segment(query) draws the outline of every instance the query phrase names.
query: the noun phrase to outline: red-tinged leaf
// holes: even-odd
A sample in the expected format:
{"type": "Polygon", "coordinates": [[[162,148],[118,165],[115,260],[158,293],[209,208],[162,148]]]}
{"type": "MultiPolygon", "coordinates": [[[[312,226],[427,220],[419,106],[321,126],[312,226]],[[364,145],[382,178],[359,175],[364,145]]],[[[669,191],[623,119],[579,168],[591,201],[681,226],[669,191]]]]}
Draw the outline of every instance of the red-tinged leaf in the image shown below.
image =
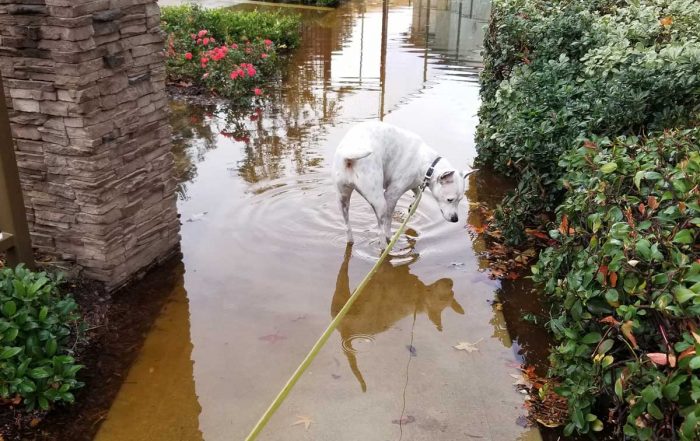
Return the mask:
{"type": "Polygon", "coordinates": [[[517,272],[513,271],[512,271],[508,273],[507,278],[511,280],[517,280],[520,276],[517,272]]]}
{"type": "Polygon", "coordinates": [[[607,316],[599,320],[600,323],[609,324],[607,325],[613,326],[617,326],[621,323],[620,322],[610,315],[611,316],[607,316]]]}
{"type": "Polygon", "coordinates": [[[627,338],[634,348],[637,349],[638,345],[636,339],[632,331],[633,323],[631,320],[622,324],[621,329],[626,338],[627,338]]]}
{"type": "Polygon", "coordinates": [[[673,19],[671,16],[668,16],[661,18],[659,21],[661,25],[667,27],[672,25],[673,23],[673,19]]]}
{"type": "Polygon", "coordinates": [[[593,150],[597,150],[597,144],[594,142],[589,140],[585,140],[583,145],[585,146],[583,147],[593,150]]]}
{"type": "Polygon", "coordinates": [[[647,205],[650,209],[655,210],[657,207],[658,209],[659,204],[656,197],[654,196],[649,196],[647,200],[647,205]]]}
{"type": "Polygon", "coordinates": [[[668,363],[668,359],[667,354],[663,353],[646,353],[647,357],[655,364],[661,366],[666,366],[668,363]]]}
{"type": "Polygon", "coordinates": [[[541,239],[546,240],[550,240],[549,235],[541,231],[533,229],[526,229],[525,231],[528,235],[541,239]]]}
{"type": "Polygon", "coordinates": [[[559,229],[560,233],[566,236],[569,232],[568,222],[568,218],[566,214],[565,213],[562,217],[561,223],[559,229]]]}
{"type": "Polygon", "coordinates": [[[603,265],[599,266],[599,272],[605,277],[607,277],[608,271],[608,266],[606,265],[603,265]]]}
{"type": "Polygon", "coordinates": [[[675,354],[669,354],[668,358],[670,367],[675,368],[677,363],[677,360],[675,354]]]}
{"type": "Polygon", "coordinates": [[[685,213],[686,209],[686,204],[684,202],[680,202],[678,208],[679,206],[679,210],[681,213],[685,213]]]}
{"type": "Polygon", "coordinates": [[[638,207],[638,211],[639,209],[640,214],[644,215],[646,210],[646,207],[644,203],[642,202],[641,201],[638,207]]]}
{"type": "Polygon", "coordinates": [[[610,286],[614,288],[616,287],[618,276],[616,272],[611,272],[609,277],[610,281],[610,286]]]}
{"type": "Polygon", "coordinates": [[[695,348],[691,346],[685,350],[678,356],[677,361],[679,362],[685,358],[691,356],[695,356],[696,352],[695,348]]]}

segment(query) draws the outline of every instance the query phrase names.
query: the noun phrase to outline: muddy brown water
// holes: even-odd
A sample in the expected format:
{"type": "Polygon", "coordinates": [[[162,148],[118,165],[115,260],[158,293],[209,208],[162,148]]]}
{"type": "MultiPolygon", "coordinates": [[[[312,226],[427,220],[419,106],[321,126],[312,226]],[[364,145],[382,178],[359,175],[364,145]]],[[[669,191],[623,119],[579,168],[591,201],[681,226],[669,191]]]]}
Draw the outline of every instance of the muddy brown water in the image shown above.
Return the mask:
{"type": "MultiPolygon", "coordinates": [[[[221,102],[204,104],[178,98],[172,102],[178,168],[184,275],[156,320],[96,436],[96,440],[242,440],[379,255],[375,220],[367,203],[356,194],[350,206],[356,244],[347,248],[328,167],[337,143],[355,122],[380,119],[415,131],[452,163],[465,167],[475,158],[474,133],[477,122],[479,53],[489,9],[487,0],[415,2],[347,2],[336,10],[303,8],[303,44],[292,56],[281,85],[268,87],[270,98],[263,107],[242,114],[221,102]]],[[[262,434],[261,440],[539,440],[538,430],[523,427],[523,396],[512,386],[523,356],[542,361],[547,356],[541,329],[522,324],[520,313],[540,311],[528,285],[515,281],[504,285],[489,278],[477,253],[483,245],[469,238],[465,225],[478,203],[493,204],[508,186],[486,171],[471,176],[456,225],[444,221],[432,197],[426,195],[397,247],[262,434]],[[453,348],[464,342],[473,344],[471,352],[453,348]]],[[[398,203],[394,229],[405,215],[411,198],[406,196],[398,203]]]]}

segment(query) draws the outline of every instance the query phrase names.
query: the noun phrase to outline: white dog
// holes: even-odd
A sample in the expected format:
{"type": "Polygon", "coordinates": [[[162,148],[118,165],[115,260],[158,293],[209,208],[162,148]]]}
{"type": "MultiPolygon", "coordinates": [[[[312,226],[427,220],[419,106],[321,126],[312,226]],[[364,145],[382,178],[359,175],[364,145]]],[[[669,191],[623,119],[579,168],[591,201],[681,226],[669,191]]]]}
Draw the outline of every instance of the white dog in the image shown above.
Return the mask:
{"type": "Polygon", "coordinates": [[[334,167],[334,178],[338,189],[340,206],[347,230],[347,242],[353,243],[352,229],[349,222],[349,204],[353,190],[357,190],[368,202],[372,207],[376,216],[380,233],[388,243],[391,236],[391,219],[398,200],[406,191],[412,190],[416,195],[424,181],[438,203],[443,217],[449,222],[458,222],[457,206],[465,192],[465,178],[475,170],[468,172],[461,172],[452,167],[446,159],[442,158],[418,136],[408,131],[386,123],[378,122],[364,122],[353,127],[342,140],[335,154],[334,167]]]}

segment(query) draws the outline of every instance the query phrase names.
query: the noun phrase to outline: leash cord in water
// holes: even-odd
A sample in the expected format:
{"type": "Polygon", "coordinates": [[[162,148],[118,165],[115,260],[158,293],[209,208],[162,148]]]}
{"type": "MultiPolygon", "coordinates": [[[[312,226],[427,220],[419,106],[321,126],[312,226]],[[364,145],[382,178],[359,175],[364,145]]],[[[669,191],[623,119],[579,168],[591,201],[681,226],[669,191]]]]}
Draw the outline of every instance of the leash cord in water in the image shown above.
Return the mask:
{"type": "Polygon", "coordinates": [[[393,248],[406,226],[408,221],[416,211],[425,187],[425,182],[420,188],[415,197],[414,201],[410,207],[408,215],[394,235],[388,245],[372,268],[360,283],[342,308],[330,323],[324,332],[313,346],[302,362],[297,368],[285,385],[245,439],[247,441],[254,441],[265,427],[273,415],[291,391],[294,386],[320,351],[340,322],[344,317],[393,248]]]}

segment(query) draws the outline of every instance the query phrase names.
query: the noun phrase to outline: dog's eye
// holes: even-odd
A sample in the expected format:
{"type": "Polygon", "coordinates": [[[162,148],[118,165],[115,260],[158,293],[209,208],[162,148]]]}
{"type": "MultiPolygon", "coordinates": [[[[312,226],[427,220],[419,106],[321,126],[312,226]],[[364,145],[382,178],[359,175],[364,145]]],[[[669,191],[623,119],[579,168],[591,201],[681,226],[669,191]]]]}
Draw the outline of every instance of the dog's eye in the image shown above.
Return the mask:
{"type": "Polygon", "coordinates": [[[448,197],[447,202],[450,203],[454,202],[455,199],[453,198],[449,198],[448,197]]]}

